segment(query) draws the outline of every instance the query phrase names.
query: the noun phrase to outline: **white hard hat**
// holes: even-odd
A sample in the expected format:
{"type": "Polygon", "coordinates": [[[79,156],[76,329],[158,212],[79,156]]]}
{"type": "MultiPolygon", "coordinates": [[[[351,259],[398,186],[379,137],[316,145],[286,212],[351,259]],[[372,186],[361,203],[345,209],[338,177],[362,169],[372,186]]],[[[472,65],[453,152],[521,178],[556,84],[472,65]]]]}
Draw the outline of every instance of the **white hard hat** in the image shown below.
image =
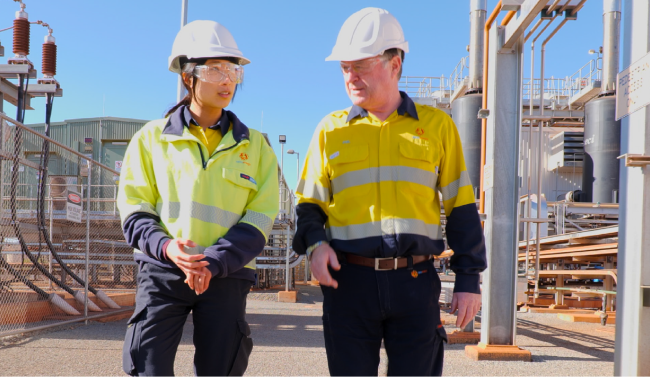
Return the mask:
{"type": "Polygon", "coordinates": [[[250,60],[246,59],[238,47],[231,33],[224,26],[217,22],[204,20],[198,20],[187,24],[179,31],[174,41],[171,54],[168,59],[169,63],[169,70],[176,73],[181,73],[180,58],[184,57],[188,59],[203,58],[234,57],[239,59],[239,64],[244,65],[249,64],[250,60]]]}
{"type": "Polygon", "coordinates": [[[345,22],[341,28],[335,45],[330,56],[325,59],[327,61],[355,61],[380,55],[388,49],[397,48],[402,50],[408,53],[408,42],[405,40],[403,31],[397,19],[386,10],[378,8],[369,7],[361,10],[351,15],[345,22]]]}

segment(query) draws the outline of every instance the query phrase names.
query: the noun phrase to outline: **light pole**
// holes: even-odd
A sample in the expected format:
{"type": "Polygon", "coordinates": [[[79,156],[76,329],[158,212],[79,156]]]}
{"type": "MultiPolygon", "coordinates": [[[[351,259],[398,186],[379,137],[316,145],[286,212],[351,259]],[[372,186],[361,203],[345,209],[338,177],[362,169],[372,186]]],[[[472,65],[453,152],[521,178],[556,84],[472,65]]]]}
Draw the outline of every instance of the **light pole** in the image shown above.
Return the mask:
{"type": "MultiPolygon", "coordinates": [[[[297,157],[297,181],[296,185],[298,185],[298,184],[300,180],[300,167],[299,152],[297,152],[292,149],[291,149],[287,151],[287,154],[295,154],[297,157]]],[[[297,186],[295,187],[297,188],[297,186]]]]}
{"type": "MultiPolygon", "coordinates": [[[[187,18],[188,0],[181,0],[181,30],[187,23],[187,18]]],[[[177,86],[177,103],[181,101],[185,94],[185,92],[182,79],[182,75],[179,75],[177,86]]]]}
{"type": "MultiPolygon", "coordinates": [[[[280,195],[280,206],[281,220],[284,220],[285,217],[283,211],[284,211],[283,206],[284,201],[283,194],[283,185],[287,183],[284,179],[283,161],[284,153],[284,145],[286,142],[286,135],[279,135],[279,142],[281,145],[281,164],[280,185],[279,189],[280,195]]],[[[287,225],[286,242],[286,262],[285,285],[285,290],[289,292],[290,282],[290,245],[290,230],[287,225]]]]}
{"type": "MultiPolygon", "coordinates": [[[[296,190],[297,190],[300,179],[300,167],[299,152],[297,152],[292,149],[291,149],[287,151],[287,154],[295,154],[297,157],[297,171],[296,190]]],[[[305,264],[304,279],[304,283],[306,284],[308,280],[309,268],[309,261],[306,255],[305,257],[305,264]]]]}
{"type": "MultiPolygon", "coordinates": [[[[601,60],[601,55],[603,51],[603,47],[602,46],[598,49],[597,50],[593,49],[588,50],[588,52],[590,55],[597,54],[597,56],[595,64],[595,70],[598,70],[598,61],[601,60]]],[[[597,78],[600,79],[600,77],[597,78]]]]}

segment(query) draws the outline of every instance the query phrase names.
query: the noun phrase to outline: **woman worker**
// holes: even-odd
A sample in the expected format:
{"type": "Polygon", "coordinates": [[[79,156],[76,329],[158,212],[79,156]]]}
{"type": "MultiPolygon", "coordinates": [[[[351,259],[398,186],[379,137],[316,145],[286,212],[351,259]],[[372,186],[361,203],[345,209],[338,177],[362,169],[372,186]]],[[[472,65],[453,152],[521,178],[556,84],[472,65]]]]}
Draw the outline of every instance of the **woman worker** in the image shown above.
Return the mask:
{"type": "Polygon", "coordinates": [[[245,372],[252,347],[249,327],[245,320],[246,297],[256,278],[254,259],[263,249],[278,211],[278,176],[276,155],[261,134],[248,128],[230,111],[226,110],[243,78],[243,65],[251,62],[243,56],[229,31],[221,24],[211,21],[194,21],[183,27],[175,39],[169,59],[169,70],[181,74],[188,95],[169,111],[166,118],[150,122],[134,135],[124,157],[119,186],[118,204],[125,239],[134,249],[134,256],[139,265],[135,312],[129,321],[123,351],[123,369],[129,375],[173,375],[175,355],[188,314],[193,313],[195,355],[194,366],[196,375],[241,375],[245,372]]]}

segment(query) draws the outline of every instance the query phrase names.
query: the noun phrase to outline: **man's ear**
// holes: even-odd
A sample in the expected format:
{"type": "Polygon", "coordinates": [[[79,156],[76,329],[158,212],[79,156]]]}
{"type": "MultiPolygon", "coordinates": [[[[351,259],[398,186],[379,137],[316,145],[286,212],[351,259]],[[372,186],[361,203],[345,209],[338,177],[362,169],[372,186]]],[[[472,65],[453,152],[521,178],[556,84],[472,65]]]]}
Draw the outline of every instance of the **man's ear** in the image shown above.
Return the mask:
{"type": "Polygon", "coordinates": [[[394,73],[395,75],[399,75],[400,69],[401,69],[402,61],[398,54],[391,59],[391,73],[394,73]]]}

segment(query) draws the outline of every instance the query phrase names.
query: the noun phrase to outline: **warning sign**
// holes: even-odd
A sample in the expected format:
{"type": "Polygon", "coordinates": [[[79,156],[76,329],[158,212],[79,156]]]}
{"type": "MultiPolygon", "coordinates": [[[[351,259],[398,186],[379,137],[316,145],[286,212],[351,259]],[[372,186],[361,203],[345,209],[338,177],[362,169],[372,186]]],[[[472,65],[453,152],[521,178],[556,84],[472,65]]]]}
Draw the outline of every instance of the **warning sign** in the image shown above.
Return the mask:
{"type": "Polygon", "coordinates": [[[123,161],[115,161],[115,171],[120,172],[121,172],[122,164],[123,161]]]}
{"type": "Polygon", "coordinates": [[[626,69],[620,72],[617,76],[616,115],[616,121],[650,104],[650,53],[649,53],[626,69]]]}
{"type": "Polygon", "coordinates": [[[79,223],[81,223],[82,219],[82,200],[81,195],[77,192],[68,189],[67,194],[66,212],[66,216],[67,220],[79,223]]]}

